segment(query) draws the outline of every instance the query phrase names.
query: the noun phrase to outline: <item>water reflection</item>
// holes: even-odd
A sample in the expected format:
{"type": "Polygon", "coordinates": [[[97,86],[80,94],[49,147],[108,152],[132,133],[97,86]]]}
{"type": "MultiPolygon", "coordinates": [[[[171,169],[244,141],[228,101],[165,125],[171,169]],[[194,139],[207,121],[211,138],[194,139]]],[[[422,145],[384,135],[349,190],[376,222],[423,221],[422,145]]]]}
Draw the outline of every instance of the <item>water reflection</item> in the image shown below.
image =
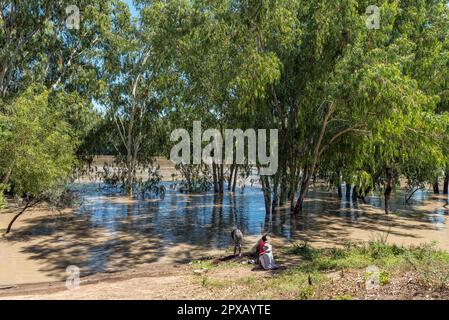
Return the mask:
{"type": "Polygon", "coordinates": [[[82,197],[83,203],[76,212],[80,219],[88,219],[92,228],[104,228],[112,237],[118,230],[130,233],[134,232],[145,233],[159,237],[165,243],[185,243],[210,247],[221,248],[229,246],[229,231],[234,225],[248,234],[259,234],[264,230],[272,231],[271,221],[265,221],[265,212],[262,195],[259,188],[247,188],[244,194],[239,192],[220,195],[212,193],[190,195],[180,194],[172,190],[167,190],[164,200],[156,199],[148,199],[141,201],[128,201],[122,198],[114,198],[119,195],[114,191],[98,188],[98,185],[77,185],[72,188],[82,197]]]}
{"type": "MultiPolygon", "coordinates": [[[[112,237],[118,230],[129,233],[136,232],[159,237],[163,243],[183,243],[218,248],[226,247],[230,244],[229,231],[233,226],[238,226],[245,234],[259,235],[265,232],[290,239],[299,232],[311,229],[314,215],[336,215],[350,224],[357,224],[358,220],[364,216],[364,210],[360,202],[344,197],[340,199],[325,190],[310,190],[303,214],[297,217],[292,216],[287,209],[279,209],[271,216],[266,216],[262,192],[258,187],[246,187],[245,192],[227,193],[220,195],[212,193],[191,195],[181,194],[167,188],[165,199],[161,200],[156,198],[142,201],[131,201],[118,197],[116,201],[110,201],[119,195],[117,191],[98,188],[98,185],[90,184],[86,185],[76,185],[72,187],[83,198],[84,204],[76,211],[79,218],[88,220],[92,228],[104,228],[112,237]]],[[[412,200],[414,205],[408,206],[404,204],[404,195],[399,192],[391,200],[392,211],[400,215],[414,214],[424,218],[425,211],[417,213],[412,206],[429,199],[430,195],[425,190],[416,192],[412,200]]],[[[448,212],[444,209],[439,209],[426,218],[438,227],[443,227],[448,212]]],[[[383,200],[381,196],[370,195],[367,199],[369,205],[382,208],[383,200]]]]}

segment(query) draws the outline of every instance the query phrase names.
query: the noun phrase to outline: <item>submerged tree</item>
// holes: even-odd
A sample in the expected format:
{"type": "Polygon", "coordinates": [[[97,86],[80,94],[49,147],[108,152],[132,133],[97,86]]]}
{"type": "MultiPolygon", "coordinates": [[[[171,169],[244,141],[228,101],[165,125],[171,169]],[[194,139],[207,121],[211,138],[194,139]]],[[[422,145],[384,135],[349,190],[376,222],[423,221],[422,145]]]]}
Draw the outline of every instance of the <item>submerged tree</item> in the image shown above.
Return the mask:
{"type": "Polygon", "coordinates": [[[113,12],[111,22],[104,34],[105,38],[105,49],[101,52],[102,70],[102,76],[106,83],[106,94],[100,98],[100,102],[106,109],[106,117],[114,124],[116,136],[113,140],[117,155],[123,155],[126,170],[125,187],[126,194],[132,196],[135,182],[136,171],[139,163],[144,164],[150,161],[155,152],[160,150],[161,146],[157,144],[159,134],[166,131],[161,130],[161,119],[166,108],[170,105],[171,93],[176,89],[176,80],[166,66],[163,55],[158,55],[154,48],[152,26],[144,23],[142,16],[136,18],[132,17],[128,5],[118,2],[113,7],[113,12]]]}
{"type": "Polygon", "coordinates": [[[444,136],[441,117],[436,114],[437,101],[446,95],[444,78],[439,76],[432,82],[427,81],[436,70],[428,67],[434,62],[441,67],[447,65],[447,8],[443,1],[421,2],[380,1],[379,5],[382,17],[380,30],[373,30],[366,27],[368,2],[348,0],[331,3],[324,1],[212,1],[142,2],[157,13],[154,18],[162,46],[186,79],[187,95],[191,104],[204,107],[196,109],[200,112],[210,112],[221,125],[226,118],[226,123],[241,124],[240,119],[244,119],[246,127],[279,128],[279,170],[274,176],[261,178],[268,213],[288,199],[292,202],[292,211],[297,214],[302,210],[305,197],[313,176],[332,167],[340,169],[331,176],[356,184],[355,192],[363,195],[370,189],[359,182],[371,181],[372,187],[384,184],[386,201],[390,196],[394,181],[393,176],[414,171],[409,167],[433,161],[437,167],[442,165],[442,145],[433,138],[444,136]],[[414,152],[411,146],[421,146],[426,153],[414,152]],[[411,21],[418,11],[419,23],[411,21]],[[439,28],[444,30],[439,37],[437,32],[439,28]]]}

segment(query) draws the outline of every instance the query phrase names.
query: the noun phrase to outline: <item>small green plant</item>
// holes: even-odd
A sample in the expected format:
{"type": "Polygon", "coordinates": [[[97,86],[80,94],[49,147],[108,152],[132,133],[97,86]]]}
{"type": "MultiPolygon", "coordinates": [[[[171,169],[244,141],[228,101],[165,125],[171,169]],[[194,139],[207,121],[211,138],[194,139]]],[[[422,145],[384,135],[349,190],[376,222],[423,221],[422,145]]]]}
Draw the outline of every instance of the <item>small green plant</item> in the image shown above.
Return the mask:
{"type": "Polygon", "coordinates": [[[192,262],[192,263],[195,269],[210,269],[214,266],[210,260],[196,260],[192,262]]]}
{"type": "Polygon", "coordinates": [[[379,282],[381,286],[382,284],[382,286],[386,285],[390,283],[390,276],[388,272],[384,271],[382,271],[381,273],[380,271],[379,278],[379,282]]]}
{"type": "Polygon", "coordinates": [[[300,290],[298,298],[301,300],[308,300],[312,298],[314,294],[314,287],[312,286],[309,286],[305,287],[300,290]]]}
{"type": "Polygon", "coordinates": [[[203,276],[201,280],[201,285],[206,288],[209,285],[210,281],[208,276],[203,276]]]}

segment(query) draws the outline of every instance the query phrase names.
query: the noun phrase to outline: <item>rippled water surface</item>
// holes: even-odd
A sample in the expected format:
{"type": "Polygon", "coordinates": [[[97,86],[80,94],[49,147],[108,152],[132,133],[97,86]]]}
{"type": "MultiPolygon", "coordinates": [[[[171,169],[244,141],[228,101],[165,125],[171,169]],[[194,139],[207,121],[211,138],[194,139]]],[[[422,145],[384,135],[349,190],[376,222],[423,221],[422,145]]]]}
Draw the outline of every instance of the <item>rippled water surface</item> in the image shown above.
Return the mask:
{"type": "MultiPolygon", "coordinates": [[[[83,220],[88,220],[92,228],[104,227],[112,236],[117,231],[145,233],[158,236],[165,242],[180,242],[220,248],[228,246],[230,242],[229,231],[233,226],[237,226],[247,235],[259,235],[265,232],[291,239],[298,233],[313,227],[313,217],[319,215],[329,215],[341,218],[348,223],[356,225],[358,220],[364,217],[365,208],[360,201],[353,201],[344,197],[340,199],[326,190],[313,190],[308,193],[308,199],[304,206],[304,214],[299,217],[292,216],[287,209],[280,209],[272,216],[266,216],[263,196],[260,187],[246,187],[244,192],[228,193],[219,196],[212,193],[189,195],[170,190],[167,183],[167,191],[164,199],[150,197],[143,200],[127,201],[118,193],[95,184],[74,185],[73,188],[83,200],[76,212],[83,220]]],[[[395,215],[411,216],[426,220],[439,228],[444,225],[448,211],[442,207],[435,210],[431,207],[429,211],[416,209],[415,206],[429,200],[433,194],[426,191],[420,191],[415,193],[410,205],[406,206],[402,193],[397,193],[390,203],[395,215]]],[[[383,199],[378,196],[367,197],[367,204],[383,209],[383,199]]],[[[433,200],[443,203],[442,198],[433,200]]]]}

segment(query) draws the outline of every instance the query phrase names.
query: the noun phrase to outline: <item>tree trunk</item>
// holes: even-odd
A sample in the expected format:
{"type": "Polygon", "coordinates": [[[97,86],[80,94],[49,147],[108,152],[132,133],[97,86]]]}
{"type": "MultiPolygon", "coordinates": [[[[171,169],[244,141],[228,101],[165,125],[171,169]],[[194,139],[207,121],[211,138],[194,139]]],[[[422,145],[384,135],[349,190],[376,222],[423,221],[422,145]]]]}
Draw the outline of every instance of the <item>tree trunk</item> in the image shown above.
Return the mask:
{"type": "Polygon", "coordinates": [[[266,211],[266,216],[269,216],[270,212],[270,207],[271,201],[270,197],[269,182],[267,177],[261,176],[260,178],[261,180],[262,188],[264,196],[265,207],[266,211]]]}
{"type": "Polygon", "coordinates": [[[352,201],[356,201],[358,197],[357,187],[355,185],[352,192],[352,201]]]}
{"type": "Polygon", "coordinates": [[[298,183],[298,182],[296,179],[296,167],[292,166],[290,168],[290,175],[292,176],[289,183],[289,193],[288,197],[290,202],[290,212],[294,212],[295,200],[295,194],[297,189],[298,183]]]}
{"type": "Polygon", "coordinates": [[[238,179],[238,165],[236,165],[234,171],[234,176],[232,188],[232,192],[235,192],[237,179],[238,179]]]}
{"type": "Polygon", "coordinates": [[[351,195],[351,184],[347,183],[346,183],[346,188],[345,193],[346,199],[350,199],[351,195]]]}
{"type": "Polygon", "coordinates": [[[127,171],[126,180],[125,191],[127,196],[132,197],[133,193],[134,173],[134,168],[133,159],[132,155],[128,155],[127,158],[127,171]]]}
{"type": "Polygon", "coordinates": [[[445,173],[444,185],[443,190],[443,194],[448,195],[449,191],[449,170],[446,170],[445,173]]]}
{"type": "Polygon", "coordinates": [[[289,197],[290,205],[290,211],[293,212],[294,210],[295,193],[294,191],[290,191],[289,197]]]}
{"type": "Polygon", "coordinates": [[[223,193],[224,191],[224,164],[222,164],[218,166],[220,168],[219,185],[219,189],[220,193],[223,193]]]}
{"type": "Polygon", "coordinates": [[[439,177],[437,176],[434,182],[433,187],[434,194],[440,194],[439,185],[439,177]]]}
{"type": "Polygon", "coordinates": [[[295,205],[293,213],[296,215],[297,214],[302,211],[303,207],[303,203],[305,198],[306,192],[308,188],[310,179],[310,176],[305,171],[301,184],[300,193],[295,205]]]}
{"type": "Polygon", "coordinates": [[[40,202],[42,201],[38,200],[33,203],[32,201],[27,202],[27,203],[23,209],[17,214],[16,214],[10,222],[5,233],[5,234],[9,234],[11,230],[12,226],[17,219],[28,209],[36,205],[40,202]]]}
{"type": "Polygon", "coordinates": [[[361,201],[365,204],[367,203],[366,198],[365,198],[367,194],[369,194],[371,190],[371,188],[369,185],[364,191],[363,189],[363,194],[359,195],[358,196],[360,200],[361,198],[361,201]]]}
{"type": "Polygon", "coordinates": [[[216,193],[218,193],[219,189],[218,187],[217,170],[217,164],[216,166],[215,162],[212,162],[213,177],[214,191],[216,193]]]}
{"type": "Polygon", "coordinates": [[[287,180],[287,168],[285,162],[281,170],[280,189],[280,195],[279,202],[279,206],[282,206],[286,203],[287,199],[287,189],[288,185],[287,180]]]}
{"type": "Polygon", "coordinates": [[[342,198],[342,194],[341,179],[341,174],[339,170],[337,173],[337,193],[339,198],[342,198]]]}
{"type": "Polygon", "coordinates": [[[304,186],[304,187],[301,187],[300,193],[295,205],[294,212],[293,212],[295,215],[302,211],[303,207],[303,203],[305,198],[306,190],[308,186],[308,184],[307,182],[304,186]],[[307,187],[305,187],[305,186],[307,185],[307,187]]]}
{"type": "Polygon", "coordinates": [[[271,212],[273,213],[275,212],[275,208],[278,206],[279,200],[278,187],[279,189],[279,177],[277,174],[274,179],[273,186],[273,192],[272,207],[271,212]]]}
{"type": "Polygon", "coordinates": [[[230,167],[230,172],[228,186],[228,191],[231,191],[232,187],[233,175],[235,167],[234,163],[233,165],[232,163],[230,167]]]}
{"type": "Polygon", "coordinates": [[[423,188],[419,187],[417,188],[412,192],[411,193],[408,197],[406,195],[405,203],[408,204],[410,200],[417,191],[422,189],[423,188]]]}
{"type": "Polygon", "coordinates": [[[274,213],[279,203],[279,194],[276,192],[273,196],[272,203],[272,207],[271,212],[274,213]]]}
{"type": "Polygon", "coordinates": [[[301,185],[300,195],[295,205],[294,214],[296,214],[303,210],[302,208],[305,196],[309,186],[310,178],[314,176],[316,172],[315,172],[319,158],[323,150],[321,145],[331,116],[333,112],[336,104],[332,102],[328,109],[323,121],[320,133],[317,140],[313,153],[313,157],[312,162],[310,167],[306,166],[303,171],[303,181],[301,185]]]}
{"type": "Polygon", "coordinates": [[[392,175],[391,168],[386,168],[386,172],[387,180],[386,188],[384,193],[385,201],[385,213],[388,214],[389,214],[389,200],[391,195],[392,189],[392,175]]]}

